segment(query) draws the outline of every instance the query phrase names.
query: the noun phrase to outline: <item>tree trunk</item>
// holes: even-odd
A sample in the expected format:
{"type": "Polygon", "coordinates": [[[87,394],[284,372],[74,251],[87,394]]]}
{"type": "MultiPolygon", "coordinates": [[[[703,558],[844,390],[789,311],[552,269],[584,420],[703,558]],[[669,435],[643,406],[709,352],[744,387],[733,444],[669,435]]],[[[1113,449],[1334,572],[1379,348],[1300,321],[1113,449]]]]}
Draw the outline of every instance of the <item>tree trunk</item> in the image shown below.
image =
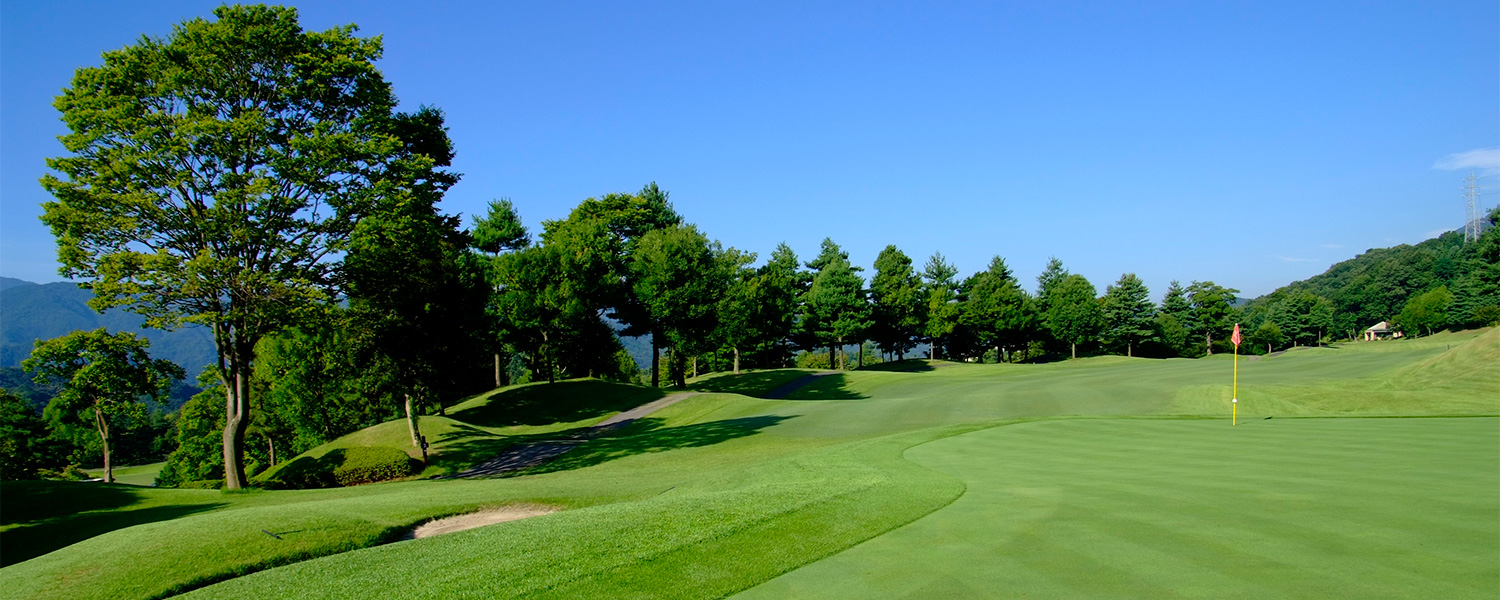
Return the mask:
{"type": "Polygon", "coordinates": [[[101,409],[97,401],[94,406],[94,411],[96,430],[100,437],[103,451],[104,477],[106,483],[114,483],[114,476],[113,478],[108,424],[102,413],[101,409]]]}
{"type": "Polygon", "coordinates": [[[1071,348],[1072,358],[1075,359],[1077,358],[1076,353],[1076,343],[1072,343],[1070,344],[1071,348]]]}
{"type": "Polygon", "coordinates": [[[496,388],[503,386],[501,363],[500,355],[498,352],[494,354],[494,378],[496,388]]]}
{"type": "Polygon", "coordinates": [[[1127,357],[1133,357],[1133,342],[1127,342],[1127,357]]]}
{"type": "Polygon", "coordinates": [[[1205,333],[1206,345],[1206,351],[1207,355],[1212,355],[1212,340],[1211,333],[1205,333]]]}
{"type": "MultiPolygon", "coordinates": [[[[225,385],[226,401],[226,421],[223,433],[223,450],[225,469],[225,488],[231,490],[242,489],[248,483],[243,462],[245,434],[250,420],[249,401],[249,378],[251,350],[254,346],[246,340],[231,340],[225,343],[230,346],[225,385]]],[[[230,336],[239,335],[239,330],[231,328],[230,336]]]]}
{"type": "Polygon", "coordinates": [[[738,348],[734,346],[733,351],[733,373],[737,375],[740,373],[740,353],[738,348]]]}
{"type": "Polygon", "coordinates": [[[657,332],[653,331],[651,345],[652,354],[651,365],[651,387],[660,387],[659,374],[660,344],[659,346],[657,332]]]}
{"type": "Polygon", "coordinates": [[[405,394],[405,400],[404,407],[413,446],[420,450],[422,454],[423,463],[426,464],[428,460],[427,450],[424,446],[422,437],[420,433],[419,416],[414,410],[414,405],[413,400],[410,394],[405,394]]]}
{"type": "Polygon", "coordinates": [[[837,352],[835,343],[831,343],[829,347],[829,353],[828,357],[829,363],[829,369],[832,370],[836,369],[837,352]]]}
{"type": "Polygon", "coordinates": [[[697,378],[698,374],[697,364],[698,358],[697,356],[693,356],[690,360],[691,366],[691,371],[692,377],[697,378]]]}
{"type": "Polygon", "coordinates": [[[857,368],[863,368],[864,341],[862,339],[859,344],[858,352],[857,357],[857,368]]]}
{"type": "Polygon", "coordinates": [[[544,330],[542,334],[543,341],[542,348],[544,367],[547,372],[548,380],[548,384],[555,383],[555,370],[552,355],[552,349],[549,344],[548,335],[544,330]]]}
{"type": "Polygon", "coordinates": [[[270,462],[270,466],[274,467],[276,464],[276,457],[275,452],[274,439],[267,435],[268,449],[270,462]]]}

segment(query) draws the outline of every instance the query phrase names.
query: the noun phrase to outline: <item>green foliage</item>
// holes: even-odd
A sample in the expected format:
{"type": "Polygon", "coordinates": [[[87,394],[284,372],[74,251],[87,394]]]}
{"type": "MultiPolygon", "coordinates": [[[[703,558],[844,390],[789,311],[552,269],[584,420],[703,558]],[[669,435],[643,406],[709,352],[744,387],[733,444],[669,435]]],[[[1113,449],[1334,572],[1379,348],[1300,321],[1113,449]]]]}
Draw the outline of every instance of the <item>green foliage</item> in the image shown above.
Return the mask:
{"type": "MultiPolygon", "coordinates": [[[[723,298],[733,271],[746,263],[745,259],[732,249],[727,254],[716,242],[712,242],[693,225],[676,225],[648,231],[640,237],[631,253],[629,270],[632,276],[634,295],[642,304],[653,325],[653,335],[664,337],[674,350],[674,356],[681,357],[708,350],[710,338],[718,322],[718,302],[723,298]]],[[[678,372],[674,383],[680,388],[686,384],[678,372]]],[[[748,338],[749,331],[742,328],[737,334],[748,338]]]]}
{"type": "MultiPolygon", "coordinates": [[[[1417,244],[1371,249],[1351,259],[1335,264],[1322,274],[1286,286],[1247,305],[1247,312],[1256,312],[1259,304],[1268,304],[1303,291],[1328,300],[1332,303],[1331,324],[1328,329],[1350,339],[1357,337],[1360,331],[1380,321],[1391,321],[1413,297],[1441,286],[1447,286],[1455,296],[1455,316],[1461,325],[1475,325],[1464,321],[1477,307],[1500,304],[1500,259],[1492,256],[1486,260],[1486,248],[1500,248],[1500,238],[1491,227],[1477,243],[1464,244],[1462,232],[1449,232],[1417,244]]],[[[1493,254],[1500,255],[1500,250],[1489,250],[1493,254]]]]}
{"type": "Polygon", "coordinates": [[[894,245],[888,245],[879,255],[874,264],[876,273],[870,284],[871,316],[870,338],[884,351],[904,358],[905,353],[915,347],[918,338],[924,333],[926,301],[921,282],[914,269],[912,260],[894,245]]]}
{"type": "Polygon", "coordinates": [[[49,440],[46,424],[26,400],[5,390],[0,390],[0,480],[39,479],[39,471],[44,469],[55,470],[68,465],[62,451],[55,440],[49,440]]]}
{"type": "Polygon", "coordinates": [[[932,358],[948,357],[951,352],[952,341],[950,338],[958,325],[961,312],[958,300],[958,286],[954,279],[958,272],[939,252],[933,254],[924,266],[922,275],[926,300],[925,314],[927,318],[923,332],[932,347],[932,358]]]}
{"type": "Polygon", "coordinates": [[[390,480],[408,476],[420,468],[420,461],[414,461],[405,451],[390,447],[355,446],[335,449],[315,458],[303,456],[269,471],[258,477],[256,482],[267,489],[285,490],[290,489],[309,489],[356,485],[390,480]]]}
{"type": "Polygon", "coordinates": [[[343,450],[341,461],[332,471],[333,480],[340,486],[347,486],[391,480],[407,476],[415,472],[421,463],[413,464],[413,459],[401,450],[389,447],[356,447],[343,450]]]}
{"type": "Polygon", "coordinates": [[[1285,343],[1286,337],[1280,328],[1274,321],[1266,320],[1259,325],[1247,338],[1247,342],[1257,350],[1264,347],[1268,353],[1285,343]]]}
{"type": "Polygon", "coordinates": [[[63,424],[90,423],[98,436],[102,450],[106,481],[112,482],[111,437],[116,422],[146,417],[146,410],[140,400],[144,397],[160,401],[170,391],[173,381],[184,376],[183,369],[170,361],[149,358],[149,342],[130,333],[111,334],[101,328],[93,331],[78,331],[48,341],[38,341],[31,357],[23,362],[23,368],[33,373],[38,384],[61,380],[62,388],[49,404],[48,412],[63,424]]]}
{"type": "Polygon", "coordinates": [[[156,484],[163,487],[175,487],[191,481],[213,479],[224,474],[222,439],[225,417],[224,386],[211,384],[185,404],[180,410],[175,425],[176,449],[171,452],[157,477],[156,484]]]}
{"type": "Polygon", "coordinates": [[[847,360],[834,348],[853,342],[862,341],[870,323],[870,307],[865,297],[864,280],[857,274],[858,268],[848,263],[847,256],[831,239],[825,239],[821,256],[808,265],[818,271],[803,298],[803,318],[801,326],[819,344],[830,346],[830,356],[840,354],[840,360],[833,368],[848,368],[847,360]]]}
{"type": "Polygon", "coordinates": [[[1029,300],[1012,273],[1001,257],[997,256],[992,258],[988,269],[973,276],[967,283],[961,308],[960,321],[978,346],[978,354],[982,357],[985,351],[1001,348],[1009,349],[1024,346],[1035,326],[1035,316],[1031,313],[1029,300]]]}
{"type": "Polygon", "coordinates": [[[1050,291],[1046,321],[1053,336],[1071,346],[1072,357],[1076,358],[1078,345],[1095,340],[1104,324],[1101,308],[1096,296],[1096,288],[1082,275],[1070,274],[1062,277],[1050,291]]]}
{"type": "Polygon", "coordinates": [[[434,110],[395,115],[395,96],[373,63],[382,53],[380,38],[355,38],[352,25],[319,33],[301,30],[296,9],[261,6],[220,6],[213,22],[196,18],[178,25],[165,39],[148,38],[104,55],[103,66],[81,68],[55,103],[70,131],[60,139],[70,154],[47,162],[61,176],[45,175],[41,183],[56,199],[45,204],[43,219],[57,238],[62,274],[89,282],[96,310],[123,305],[146,317],[147,326],[166,328],[193,322],[213,327],[231,407],[226,420],[227,486],[233,490],[244,482],[243,439],[251,417],[247,386],[254,345],[263,337],[296,323],[333,297],[339,258],[355,225],[389,199],[439,193],[457,178],[434,168],[448,163],[453,152],[434,110]]]}
{"type": "Polygon", "coordinates": [[[1185,291],[1192,308],[1186,324],[1193,343],[1189,354],[1195,356],[1206,352],[1210,354],[1214,351],[1216,341],[1222,342],[1230,333],[1239,315],[1233,305],[1238,289],[1225,288],[1211,281],[1202,282],[1193,281],[1185,291]]]}
{"type": "Polygon", "coordinates": [[[472,232],[474,248],[495,255],[505,251],[521,249],[530,245],[529,234],[510,199],[498,199],[490,202],[485,216],[477,218],[472,232]]]}
{"type": "Polygon", "coordinates": [[[1124,345],[1128,356],[1134,356],[1134,349],[1140,344],[1151,339],[1157,333],[1154,326],[1155,308],[1150,300],[1149,291],[1143,282],[1133,273],[1126,273],[1114,284],[1108,287],[1101,303],[1101,314],[1103,321],[1103,336],[1108,343],[1115,346],[1124,345]]]}
{"type": "Polygon", "coordinates": [[[224,488],[224,479],[204,479],[200,480],[185,481],[175,486],[182,489],[206,489],[215,490],[224,488]]]}
{"type": "Polygon", "coordinates": [[[766,264],[757,269],[754,297],[756,306],[756,325],[759,335],[752,353],[752,364],[765,368],[789,366],[790,341],[795,334],[799,300],[805,289],[803,274],[798,271],[799,261],[792,249],[785,243],[780,243],[772,253],[766,264]]]}
{"type": "Polygon", "coordinates": [[[1395,320],[1396,327],[1409,334],[1425,333],[1429,335],[1436,329],[1441,329],[1449,324],[1448,310],[1453,300],[1453,296],[1446,287],[1438,287],[1410,299],[1395,320]]]}

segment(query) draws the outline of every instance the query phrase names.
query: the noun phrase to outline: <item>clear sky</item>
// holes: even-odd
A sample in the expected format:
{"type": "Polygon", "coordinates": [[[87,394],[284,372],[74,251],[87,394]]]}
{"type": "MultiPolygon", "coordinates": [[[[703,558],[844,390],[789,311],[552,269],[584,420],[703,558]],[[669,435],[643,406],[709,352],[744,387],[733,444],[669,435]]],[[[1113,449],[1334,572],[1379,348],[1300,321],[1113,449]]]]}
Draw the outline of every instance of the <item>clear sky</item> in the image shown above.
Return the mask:
{"type": "MultiPolygon", "coordinates": [[[[474,215],[492,198],[510,197],[533,230],[588,197],[659,182],[682,214],[725,244],[766,255],[784,240],[806,261],[829,235],[867,269],[883,246],[894,243],[920,263],[939,250],[967,275],[1001,254],[1029,288],[1050,255],[1103,288],[1126,271],[1140,274],[1158,299],[1170,280],[1212,280],[1255,297],[1371,248],[1414,242],[1463,226],[1462,178],[1476,168],[1492,207],[1500,191],[1500,4],[1486,1],[1360,3],[1259,2],[1105,3],[820,3],[296,2],[307,30],[352,23],[386,41],[381,68],[406,107],[430,104],[446,111],[463,178],[444,203],[448,212],[474,215]]],[[[165,33],[178,21],[210,15],[214,2],[4,2],[0,4],[0,275],[36,281],[58,281],[52,237],[36,218],[47,196],[37,183],[64,129],[50,103],[79,66],[99,64],[101,52],[165,33]]]]}

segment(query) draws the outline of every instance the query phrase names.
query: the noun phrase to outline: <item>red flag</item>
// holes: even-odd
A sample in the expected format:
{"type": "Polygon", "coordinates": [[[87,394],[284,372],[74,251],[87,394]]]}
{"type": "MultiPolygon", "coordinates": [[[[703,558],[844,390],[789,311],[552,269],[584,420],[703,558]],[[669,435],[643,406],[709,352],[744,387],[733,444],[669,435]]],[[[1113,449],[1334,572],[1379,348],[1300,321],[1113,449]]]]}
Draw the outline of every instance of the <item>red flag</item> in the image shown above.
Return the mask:
{"type": "Polygon", "coordinates": [[[1240,326],[1236,322],[1231,338],[1232,343],[1236,346],[1240,345],[1241,341],[1241,337],[1240,326]]]}

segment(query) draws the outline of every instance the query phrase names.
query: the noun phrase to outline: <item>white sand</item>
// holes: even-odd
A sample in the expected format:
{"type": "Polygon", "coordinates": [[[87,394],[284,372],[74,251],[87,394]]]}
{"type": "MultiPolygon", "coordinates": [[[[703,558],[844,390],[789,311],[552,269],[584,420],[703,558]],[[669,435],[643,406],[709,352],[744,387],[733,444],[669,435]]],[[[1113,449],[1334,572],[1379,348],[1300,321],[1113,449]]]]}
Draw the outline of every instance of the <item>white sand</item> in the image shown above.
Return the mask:
{"type": "Polygon", "coordinates": [[[405,539],[424,538],[496,524],[549,514],[558,511],[556,507],[537,505],[513,505],[448,517],[431,521],[415,528],[405,539]]]}

